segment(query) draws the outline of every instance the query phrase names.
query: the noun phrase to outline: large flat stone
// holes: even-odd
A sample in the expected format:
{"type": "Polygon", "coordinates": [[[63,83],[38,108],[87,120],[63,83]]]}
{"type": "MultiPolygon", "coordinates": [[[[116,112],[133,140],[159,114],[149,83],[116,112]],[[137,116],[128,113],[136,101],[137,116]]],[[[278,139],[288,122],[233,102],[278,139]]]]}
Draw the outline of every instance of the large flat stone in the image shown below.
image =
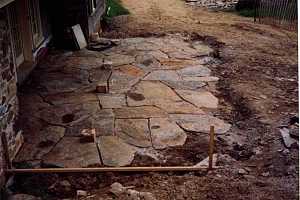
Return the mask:
{"type": "Polygon", "coordinates": [[[99,138],[99,147],[103,164],[107,166],[123,166],[130,165],[134,158],[134,157],[136,150],[131,146],[125,143],[123,140],[116,136],[103,136],[99,138]]]}
{"type": "Polygon", "coordinates": [[[170,114],[203,114],[204,112],[199,108],[185,101],[173,101],[166,100],[158,102],[155,105],[165,111],[170,114]]]}
{"type": "Polygon", "coordinates": [[[222,120],[212,116],[203,114],[204,115],[198,115],[180,114],[176,114],[174,115],[170,115],[171,119],[175,121],[183,128],[188,131],[203,133],[209,133],[210,129],[210,125],[215,127],[215,133],[220,134],[226,133],[231,127],[231,125],[227,123],[222,120]]]}
{"type": "Polygon", "coordinates": [[[89,81],[96,84],[107,84],[110,76],[111,76],[112,71],[111,69],[102,67],[102,68],[93,69],[89,71],[89,81]]]}
{"type": "Polygon", "coordinates": [[[30,138],[26,138],[26,142],[23,145],[20,152],[17,156],[14,161],[16,162],[32,160],[37,160],[41,159],[43,155],[47,154],[65,134],[65,128],[57,126],[48,126],[34,132],[30,135],[30,138]]]}
{"type": "Polygon", "coordinates": [[[129,56],[129,55],[113,53],[114,54],[108,55],[110,56],[105,57],[105,62],[112,62],[112,66],[117,66],[126,65],[134,63],[135,59],[133,56],[129,56]]]}
{"type": "Polygon", "coordinates": [[[54,105],[71,104],[79,104],[91,102],[95,102],[97,103],[99,101],[96,94],[91,93],[85,93],[80,92],[76,93],[62,93],[50,95],[48,95],[43,99],[48,102],[52,102],[50,103],[54,105]]]}
{"type": "Polygon", "coordinates": [[[165,117],[168,115],[164,111],[156,107],[152,106],[141,106],[139,107],[126,107],[115,109],[114,110],[114,111],[116,118],[123,119],[133,118],[135,119],[142,118],[140,119],[150,118],[165,117]]]}
{"type": "Polygon", "coordinates": [[[102,95],[98,95],[98,98],[103,109],[104,108],[120,108],[126,106],[126,102],[125,95],[123,94],[100,94],[102,95]]]}
{"type": "Polygon", "coordinates": [[[203,77],[183,77],[183,80],[186,81],[191,81],[206,82],[215,82],[219,81],[219,78],[218,77],[210,76],[205,76],[203,77]]]}
{"type": "Polygon", "coordinates": [[[76,137],[64,137],[54,148],[53,150],[44,156],[43,157],[43,163],[46,165],[61,167],[69,168],[74,167],[87,167],[97,165],[99,166],[101,164],[99,155],[97,147],[95,143],[80,143],[80,138],[76,137]]]}
{"type": "Polygon", "coordinates": [[[174,89],[181,90],[190,90],[197,91],[202,90],[203,87],[206,86],[206,83],[198,81],[163,81],[163,83],[164,83],[170,87],[174,89]]]}
{"type": "Polygon", "coordinates": [[[158,61],[153,55],[146,53],[140,53],[136,58],[136,64],[140,67],[146,71],[152,71],[150,70],[160,69],[161,64],[158,61]]]}
{"type": "Polygon", "coordinates": [[[182,69],[188,67],[197,65],[201,64],[196,60],[187,60],[171,59],[166,59],[161,61],[161,69],[176,70],[182,69]]]}
{"type": "Polygon", "coordinates": [[[177,71],[180,76],[185,77],[197,77],[210,76],[211,72],[212,71],[208,68],[201,65],[196,65],[198,66],[193,66],[178,70],[177,71]]]}
{"type": "Polygon", "coordinates": [[[117,70],[125,74],[126,74],[136,77],[141,77],[145,75],[145,72],[141,69],[140,68],[133,65],[124,65],[120,66],[114,69],[117,70]]]}
{"type": "Polygon", "coordinates": [[[87,71],[79,69],[73,68],[68,69],[64,68],[60,69],[55,71],[45,73],[44,71],[38,71],[33,74],[33,79],[42,87],[39,87],[40,92],[47,94],[52,94],[68,92],[79,91],[83,88],[87,88],[90,84],[89,79],[89,74],[87,71]]]}
{"type": "Polygon", "coordinates": [[[116,134],[121,138],[127,143],[138,147],[149,147],[151,146],[151,142],[150,133],[148,125],[148,119],[117,119],[116,122],[116,134]]]}
{"type": "Polygon", "coordinates": [[[218,106],[218,100],[214,95],[207,91],[200,91],[182,90],[176,90],[177,93],[184,99],[189,102],[190,102],[200,108],[211,108],[216,109],[218,106]]]}
{"type": "Polygon", "coordinates": [[[109,81],[109,92],[112,93],[124,93],[130,90],[132,86],[138,82],[140,78],[140,76],[138,75],[134,75],[130,72],[123,71],[119,70],[114,70],[112,73],[112,74],[109,81]]]}
{"type": "Polygon", "coordinates": [[[44,109],[35,114],[37,115],[36,116],[40,118],[49,123],[57,125],[69,125],[77,122],[87,118],[88,116],[92,115],[100,110],[99,102],[87,102],[83,104],[66,104],[54,106],[44,109]]]}
{"type": "Polygon", "coordinates": [[[197,42],[193,42],[192,47],[193,45],[193,48],[197,50],[198,57],[199,56],[210,56],[214,51],[213,49],[199,41],[195,41],[197,42]]]}
{"type": "Polygon", "coordinates": [[[99,58],[94,56],[81,57],[83,56],[69,56],[65,61],[66,67],[70,67],[83,69],[86,70],[94,68],[100,68],[102,65],[103,67],[104,62],[103,58],[99,58]]]}
{"type": "Polygon", "coordinates": [[[79,136],[90,135],[94,134],[97,136],[104,136],[113,135],[114,133],[114,118],[106,118],[94,116],[91,116],[79,122],[67,127],[66,134],[66,136],[79,136]]]}
{"type": "Polygon", "coordinates": [[[163,81],[163,80],[167,81],[165,80],[175,81],[179,81],[181,80],[179,76],[175,71],[171,70],[157,70],[152,72],[143,79],[145,80],[158,80],[163,81]]]}
{"type": "Polygon", "coordinates": [[[153,105],[160,104],[160,102],[168,101],[179,101],[181,100],[176,94],[174,91],[164,84],[160,82],[144,81],[142,81],[134,87],[127,95],[128,97],[127,101],[129,106],[153,105]]]}
{"type": "Polygon", "coordinates": [[[150,119],[150,124],[151,134],[153,146],[156,149],[163,149],[167,147],[175,146],[184,145],[185,142],[187,137],[186,133],[175,123],[171,121],[167,118],[157,118],[153,119],[154,118],[150,119]]]}

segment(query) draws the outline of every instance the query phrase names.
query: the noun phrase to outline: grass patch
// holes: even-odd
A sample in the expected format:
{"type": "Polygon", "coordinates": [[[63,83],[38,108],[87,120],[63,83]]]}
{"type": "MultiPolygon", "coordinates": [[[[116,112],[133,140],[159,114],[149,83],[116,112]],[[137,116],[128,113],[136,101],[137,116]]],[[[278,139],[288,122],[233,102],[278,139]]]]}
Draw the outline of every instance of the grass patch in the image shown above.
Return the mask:
{"type": "Polygon", "coordinates": [[[237,11],[238,15],[246,17],[254,17],[255,15],[255,10],[253,9],[245,9],[237,11]]]}
{"type": "Polygon", "coordinates": [[[110,18],[121,15],[125,15],[129,14],[129,10],[122,6],[122,5],[120,1],[121,0],[107,0],[107,10],[108,8],[106,15],[107,18],[110,18]]]}

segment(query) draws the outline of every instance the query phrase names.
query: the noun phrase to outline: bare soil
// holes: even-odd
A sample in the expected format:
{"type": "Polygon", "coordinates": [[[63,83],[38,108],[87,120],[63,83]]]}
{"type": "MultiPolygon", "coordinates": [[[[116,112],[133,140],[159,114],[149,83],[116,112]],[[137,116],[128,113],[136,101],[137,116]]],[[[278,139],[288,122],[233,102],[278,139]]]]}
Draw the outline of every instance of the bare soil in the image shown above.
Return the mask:
{"type": "MultiPolygon", "coordinates": [[[[292,32],[265,25],[253,23],[253,19],[241,17],[229,12],[213,12],[205,9],[186,6],[182,0],[122,0],[123,5],[130,11],[131,15],[115,17],[108,25],[102,36],[116,38],[158,36],[171,33],[179,33],[185,35],[191,40],[201,40],[208,44],[215,49],[215,56],[220,62],[212,64],[211,68],[216,76],[222,78],[216,87],[217,95],[221,102],[219,112],[215,114],[233,124],[233,131],[246,141],[241,145],[235,144],[229,145],[219,137],[217,141],[217,152],[228,154],[236,160],[228,165],[224,163],[218,163],[227,167],[210,172],[188,173],[111,173],[88,175],[44,175],[28,177],[17,177],[18,182],[17,191],[39,195],[44,194],[45,199],[53,199],[74,196],[76,189],[87,190],[94,194],[90,199],[113,199],[109,191],[111,183],[119,182],[126,186],[134,185],[136,190],[151,192],[159,199],[230,199],[234,200],[239,199],[299,199],[299,184],[298,148],[292,148],[287,152],[282,142],[278,127],[289,122],[291,117],[298,116],[298,71],[297,32],[292,32]],[[71,191],[59,190],[53,190],[50,196],[44,192],[58,179],[63,180],[69,180],[73,187],[71,191]],[[239,169],[246,169],[247,174],[238,173],[239,169]],[[43,184],[38,183],[43,179],[43,184]]],[[[188,138],[188,149],[181,148],[165,152],[173,157],[183,152],[186,164],[194,163],[195,155],[193,150],[198,152],[196,143],[188,138]]],[[[147,164],[153,161],[142,157],[137,159],[143,160],[147,164]]],[[[172,161],[177,165],[184,161],[179,159],[172,161]]],[[[207,154],[203,153],[200,157],[205,158],[207,154]]]]}

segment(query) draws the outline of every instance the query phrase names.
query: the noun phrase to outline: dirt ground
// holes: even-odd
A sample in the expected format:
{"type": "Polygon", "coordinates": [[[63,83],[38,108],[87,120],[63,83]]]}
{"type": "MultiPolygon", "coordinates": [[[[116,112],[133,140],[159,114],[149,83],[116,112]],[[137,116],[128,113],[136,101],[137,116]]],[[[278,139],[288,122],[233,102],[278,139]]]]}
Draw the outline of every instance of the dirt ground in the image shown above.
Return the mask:
{"type": "Polygon", "coordinates": [[[223,99],[219,115],[233,124],[240,135],[247,138],[244,149],[223,147],[220,143],[219,150],[229,152],[231,156],[237,155],[238,165],[251,167],[250,177],[237,176],[232,170],[212,173],[205,176],[187,175],[180,176],[170,175],[156,175],[160,178],[143,177],[141,181],[137,178],[128,181],[127,185],[134,185],[135,181],[143,183],[143,189],[162,195],[159,199],[298,199],[298,169],[298,149],[293,149],[286,155],[281,151],[284,149],[278,127],[288,122],[291,117],[298,116],[298,71],[297,32],[292,32],[262,24],[254,23],[252,18],[241,17],[229,12],[214,12],[204,9],[187,6],[183,1],[175,0],[150,0],[146,1],[132,0],[123,0],[123,5],[130,10],[131,15],[118,17],[114,19],[105,35],[112,37],[122,37],[156,35],[171,33],[180,33],[188,35],[193,39],[204,41],[216,49],[216,56],[221,62],[214,67],[215,75],[222,78],[217,87],[219,97],[223,99]],[[262,153],[247,157],[247,151],[255,151],[259,149],[262,153]],[[239,158],[242,153],[246,155],[244,159],[239,158]],[[215,174],[221,174],[221,179],[215,174]],[[162,186],[166,181],[168,186],[162,186]]]}
{"type": "MultiPolygon", "coordinates": [[[[245,139],[243,143],[230,145],[222,142],[222,138],[217,138],[217,151],[231,156],[236,161],[227,163],[218,163],[227,167],[210,172],[186,173],[112,173],[89,175],[70,175],[40,176],[26,177],[26,181],[22,181],[24,177],[17,177],[21,182],[16,190],[27,193],[30,189],[32,194],[43,194],[43,189],[31,189],[39,185],[38,181],[43,179],[46,186],[50,186],[55,178],[68,179],[76,189],[88,190],[93,195],[85,199],[113,199],[109,191],[111,183],[119,182],[127,186],[135,186],[135,190],[150,192],[158,199],[266,199],[299,199],[299,185],[298,146],[288,150],[284,147],[279,130],[280,126],[285,125],[290,128],[294,126],[293,120],[298,118],[298,70],[297,33],[265,25],[253,23],[253,19],[241,17],[229,12],[214,12],[203,9],[186,6],[182,0],[122,0],[124,6],[130,11],[131,15],[115,17],[108,25],[102,34],[106,37],[117,38],[158,36],[171,33],[179,33],[185,35],[191,40],[201,40],[208,44],[215,49],[215,57],[219,60],[210,67],[220,80],[215,92],[221,102],[220,108],[216,115],[233,124],[233,130],[236,134],[245,139]]],[[[74,190],[68,192],[57,190],[53,191],[56,197],[69,197],[74,195],[74,190]]],[[[50,198],[46,193],[44,199],[50,198]]]]}

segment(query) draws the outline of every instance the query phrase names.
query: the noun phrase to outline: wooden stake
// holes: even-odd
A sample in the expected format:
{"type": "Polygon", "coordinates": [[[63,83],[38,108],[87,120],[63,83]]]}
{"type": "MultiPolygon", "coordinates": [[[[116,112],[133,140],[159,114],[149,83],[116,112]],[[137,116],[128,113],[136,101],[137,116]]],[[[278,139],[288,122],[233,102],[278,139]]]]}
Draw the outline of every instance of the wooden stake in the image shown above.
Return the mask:
{"type": "Polygon", "coordinates": [[[215,136],[214,126],[211,126],[210,129],[210,134],[209,149],[209,163],[208,170],[212,170],[213,168],[213,161],[214,145],[214,134],[215,136]]]}
{"type": "Polygon", "coordinates": [[[12,174],[17,174],[36,173],[84,173],[105,172],[156,172],[177,171],[196,171],[207,170],[207,167],[182,166],[172,166],[168,167],[109,167],[89,168],[50,168],[30,169],[7,169],[6,172],[12,174]]]}

